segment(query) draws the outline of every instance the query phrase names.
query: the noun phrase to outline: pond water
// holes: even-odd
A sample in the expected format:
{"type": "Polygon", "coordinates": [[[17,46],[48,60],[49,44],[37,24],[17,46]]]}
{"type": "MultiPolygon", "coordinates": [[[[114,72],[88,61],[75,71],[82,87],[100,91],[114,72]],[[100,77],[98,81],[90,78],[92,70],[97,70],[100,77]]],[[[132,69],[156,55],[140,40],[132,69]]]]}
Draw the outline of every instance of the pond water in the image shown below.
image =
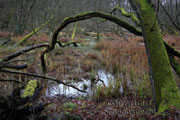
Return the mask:
{"type": "Polygon", "coordinates": [[[88,38],[88,36],[83,39],[86,41],[86,45],[82,45],[80,44],[76,49],[86,53],[96,53],[96,54],[100,52],[94,49],[95,44],[96,46],[97,41],[94,37],[90,37],[90,35],[88,38]]]}
{"type": "MultiPolygon", "coordinates": [[[[115,80],[115,77],[110,73],[103,69],[97,71],[96,79],[101,79],[95,83],[92,83],[91,80],[81,78],[83,82],[73,83],[72,84],[76,87],[82,90],[83,90],[83,86],[86,85],[87,87],[86,92],[88,93],[84,93],[80,92],[73,88],[65,86],[61,84],[57,85],[57,84],[50,86],[46,93],[46,96],[50,96],[50,97],[58,95],[64,95],[70,97],[78,97],[83,96],[85,97],[92,96],[96,90],[97,86],[99,85],[103,85],[108,86],[109,82],[115,80]]],[[[97,40],[93,37],[90,36],[85,38],[85,39],[88,43],[88,45],[87,46],[81,45],[76,48],[79,50],[87,53],[91,53],[100,54],[100,52],[94,49],[94,47],[97,42],[97,40]]],[[[122,86],[120,89],[120,92],[123,92],[122,86]]]]}
{"type": "MultiPolygon", "coordinates": [[[[86,88],[87,93],[84,93],[80,92],[73,88],[62,85],[63,84],[55,85],[51,86],[47,92],[46,91],[46,96],[52,97],[53,96],[60,95],[64,95],[68,97],[80,97],[84,96],[85,97],[92,96],[95,91],[97,87],[97,85],[101,85],[105,84],[105,86],[109,86],[108,85],[109,82],[114,80],[115,79],[113,75],[109,73],[104,70],[99,70],[97,73],[96,78],[101,80],[96,83],[92,83],[91,80],[81,79],[84,81],[82,82],[74,83],[73,85],[80,89],[83,89],[83,85],[86,84],[87,86],[87,90],[86,88]]],[[[122,88],[120,89],[121,93],[123,91],[122,88]]]]}

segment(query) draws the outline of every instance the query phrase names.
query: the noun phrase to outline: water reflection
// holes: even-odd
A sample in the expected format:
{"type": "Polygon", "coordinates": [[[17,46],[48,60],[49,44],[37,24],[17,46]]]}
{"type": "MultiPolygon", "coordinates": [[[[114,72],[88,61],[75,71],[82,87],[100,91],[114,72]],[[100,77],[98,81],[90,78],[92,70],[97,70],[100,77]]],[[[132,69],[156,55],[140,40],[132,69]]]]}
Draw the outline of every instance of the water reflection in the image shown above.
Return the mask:
{"type": "Polygon", "coordinates": [[[94,84],[90,81],[92,80],[87,80],[82,78],[83,82],[74,83],[73,85],[77,87],[78,88],[83,89],[83,85],[87,85],[87,90],[86,88],[87,93],[83,93],[78,91],[77,90],[70,87],[65,86],[61,84],[57,85],[52,85],[54,86],[49,87],[49,89],[46,93],[46,96],[51,96],[60,95],[64,94],[65,96],[72,97],[76,97],[83,96],[85,97],[90,96],[95,92],[97,84],[98,85],[103,85],[104,82],[105,86],[108,86],[109,81],[111,81],[115,79],[113,75],[109,73],[104,70],[99,70],[96,76],[97,79],[101,79],[98,81],[97,81],[96,85],[91,85],[94,84]]]}

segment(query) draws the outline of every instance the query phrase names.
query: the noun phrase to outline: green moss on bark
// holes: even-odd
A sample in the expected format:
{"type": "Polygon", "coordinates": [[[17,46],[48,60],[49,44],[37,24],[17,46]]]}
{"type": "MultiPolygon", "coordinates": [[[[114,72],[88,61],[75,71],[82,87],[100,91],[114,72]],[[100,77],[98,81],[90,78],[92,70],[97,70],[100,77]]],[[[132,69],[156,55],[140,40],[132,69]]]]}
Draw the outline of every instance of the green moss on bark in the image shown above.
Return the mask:
{"type": "Polygon", "coordinates": [[[119,10],[120,10],[122,15],[126,17],[130,17],[135,24],[136,22],[136,25],[140,26],[139,20],[138,19],[133,12],[126,12],[123,8],[119,8],[119,10]]]}
{"type": "Polygon", "coordinates": [[[128,12],[123,9],[125,8],[121,8],[118,4],[115,8],[112,9],[114,10],[111,10],[110,14],[114,13],[116,10],[120,10],[121,14],[126,17],[131,18],[134,23],[138,26],[140,26],[140,23],[138,19],[133,12],[128,12]]]}
{"type": "Polygon", "coordinates": [[[22,95],[23,99],[24,98],[28,96],[32,96],[34,94],[35,90],[37,87],[37,80],[30,80],[27,85],[22,95]]]}
{"type": "Polygon", "coordinates": [[[150,74],[152,74],[152,80],[154,81],[150,81],[155,85],[153,85],[155,93],[157,107],[159,113],[163,112],[168,109],[169,109],[170,106],[173,106],[179,109],[180,109],[180,94],[177,87],[170,65],[168,57],[159,28],[154,10],[151,5],[146,1],[148,0],[136,0],[136,5],[138,6],[140,13],[141,16],[139,16],[143,32],[143,36],[145,40],[146,46],[150,67],[150,74]]]}

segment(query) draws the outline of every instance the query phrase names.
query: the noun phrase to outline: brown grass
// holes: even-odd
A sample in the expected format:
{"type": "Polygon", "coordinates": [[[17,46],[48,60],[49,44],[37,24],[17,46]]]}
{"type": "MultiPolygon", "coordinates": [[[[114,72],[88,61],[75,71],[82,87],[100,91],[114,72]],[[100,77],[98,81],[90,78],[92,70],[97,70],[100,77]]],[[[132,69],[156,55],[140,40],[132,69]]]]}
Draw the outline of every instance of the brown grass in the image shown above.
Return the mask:
{"type": "MultiPolygon", "coordinates": [[[[95,47],[96,49],[101,50],[102,56],[98,57],[94,54],[88,54],[78,51],[77,51],[72,48],[59,48],[47,54],[47,58],[46,59],[48,71],[47,75],[56,78],[61,79],[61,80],[70,78],[71,80],[77,77],[81,78],[87,76],[89,77],[90,71],[101,68],[99,61],[101,61],[108,71],[112,73],[121,83],[123,85],[124,91],[129,92],[137,93],[140,95],[151,95],[150,83],[148,76],[148,67],[147,58],[144,46],[139,44],[143,42],[141,37],[138,37],[128,33],[128,38],[129,39],[125,40],[120,37],[113,34],[107,33],[113,40],[106,39],[99,42],[95,47]]],[[[33,73],[42,74],[41,69],[40,59],[39,58],[41,51],[34,51],[27,54],[29,55],[24,55],[17,59],[27,59],[31,61],[28,64],[29,68],[23,71],[33,73]]],[[[44,33],[36,33],[38,34],[33,36],[27,40],[27,44],[50,42],[52,38],[44,33]]],[[[169,44],[175,43],[175,46],[178,50],[180,47],[180,43],[179,36],[167,35],[163,37],[169,44]]],[[[18,80],[27,79],[33,79],[30,77],[24,77],[20,75],[11,75],[2,73],[0,76],[2,78],[14,78],[18,80]]],[[[6,55],[15,51],[21,48],[10,48],[8,49],[1,47],[0,54],[0,58],[6,55]]],[[[23,36],[13,37],[13,42],[17,42],[26,35],[29,33],[27,31],[23,36]]],[[[67,42],[72,39],[69,37],[60,37],[59,40],[63,40],[60,42],[67,42]]],[[[75,38],[74,41],[84,42],[84,39],[75,38]]],[[[8,33],[1,33],[0,31],[0,35],[4,35],[2,36],[6,38],[8,33]]],[[[22,63],[17,63],[20,64],[22,63]]]]}
{"type": "Polygon", "coordinates": [[[8,39],[9,38],[11,33],[7,31],[0,31],[0,38],[8,39]]]}
{"type": "Polygon", "coordinates": [[[71,38],[67,38],[61,37],[60,36],[59,41],[63,43],[67,43],[67,42],[71,41],[71,38]]]}
{"type": "Polygon", "coordinates": [[[97,49],[101,50],[102,52],[102,56],[101,60],[108,70],[114,74],[114,76],[117,76],[117,79],[121,78],[121,82],[125,91],[129,91],[130,92],[132,90],[137,92],[143,96],[144,94],[148,95],[150,94],[151,96],[150,83],[148,77],[148,69],[147,58],[145,50],[145,47],[142,45],[138,45],[137,43],[142,41],[142,38],[140,37],[134,37],[134,39],[131,39],[131,36],[127,41],[121,40],[123,39],[110,41],[108,40],[104,40],[99,42],[95,47],[97,49]]]}
{"type": "MultiPolygon", "coordinates": [[[[130,92],[134,91],[134,92],[139,94],[141,96],[145,95],[149,95],[151,96],[152,94],[150,86],[148,71],[148,63],[144,45],[142,37],[138,37],[131,34],[127,34],[128,38],[128,39],[125,40],[116,35],[114,35],[114,38],[110,40],[106,38],[107,39],[100,41],[97,45],[96,43],[95,49],[101,50],[102,54],[101,60],[108,70],[114,74],[114,76],[117,76],[117,80],[121,79],[121,84],[122,84],[125,91],[130,92]]],[[[175,46],[176,49],[180,50],[180,36],[172,35],[167,34],[162,38],[170,44],[175,46]]],[[[113,38],[113,34],[108,33],[107,35],[113,38]]],[[[179,79],[176,74],[175,76],[176,80],[179,79]]],[[[179,59],[177,59],[179,63],[179,59]]]]}
{"type": "Polygon", "coordinates": [[[180,36],[175,35],[171,34],[167,34],[163,36],[163,39],[171,45],[173,44],[178,48],[180,48],[180,36]]]}
{"type": "MultiPolygon", "coordinates": [[[[174,47],[178,50],[180,51],[180,34],[179,36],[171,34],[166,34],[163,38],[164,40],[174,47]]],[[[175,59],[180,63],[180,59],[178,58],[175,59]]]]}
{"type": "MultiPolygon", "coordinates": [[[[51,41],[51,37],[42,32],[41,32],[34,34],[34,35],[27,39],[26,43],[25,44],[25,45],[34,44],[42,43],[46,43],[51,41]]],[[[26,33],[25,31],[23,35],[15,36],[12,37],[12,41],[15,43],[19,42],[19,41],[25,37],[25,36],[29,34],[30,33],[26,31],[26,33]]]]}

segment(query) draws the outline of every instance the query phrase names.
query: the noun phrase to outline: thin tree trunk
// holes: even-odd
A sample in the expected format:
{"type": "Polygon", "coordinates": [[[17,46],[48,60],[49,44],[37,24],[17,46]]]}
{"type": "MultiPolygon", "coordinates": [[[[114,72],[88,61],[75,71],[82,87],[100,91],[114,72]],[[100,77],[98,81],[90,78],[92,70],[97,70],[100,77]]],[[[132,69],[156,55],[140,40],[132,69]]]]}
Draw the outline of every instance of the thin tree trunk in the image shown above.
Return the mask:
{"type": "Polygon", "coordinates": [[[16,35],[17,35],[21,34],[21,30],[19,29],[21,29],[20,20],[20,6],[18,4],[19,1],[17,1],[16,5],[15,18],[15,24],[16,28],[15,26],[16,30],[15,28],[16,35]]]}

